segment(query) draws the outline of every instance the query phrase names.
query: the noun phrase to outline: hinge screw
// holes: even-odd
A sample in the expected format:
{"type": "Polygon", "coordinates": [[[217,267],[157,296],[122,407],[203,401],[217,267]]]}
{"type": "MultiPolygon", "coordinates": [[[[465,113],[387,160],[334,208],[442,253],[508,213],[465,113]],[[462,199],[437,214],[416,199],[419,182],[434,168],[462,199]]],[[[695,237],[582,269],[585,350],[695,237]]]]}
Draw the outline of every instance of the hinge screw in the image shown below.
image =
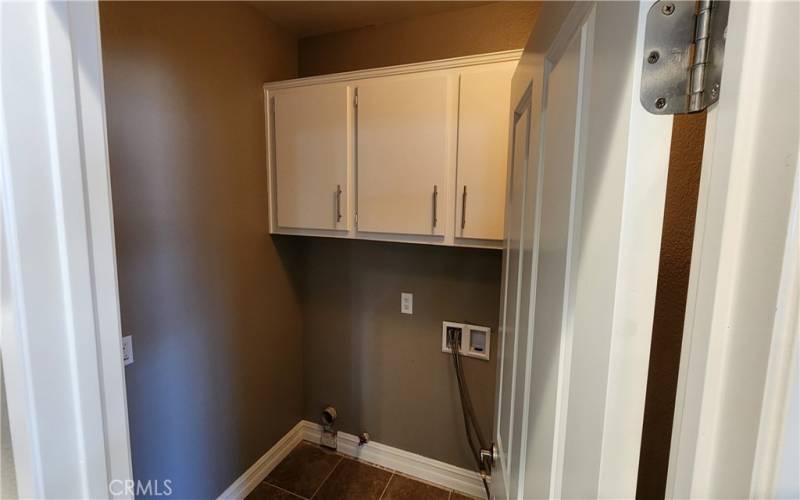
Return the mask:
{"type": "Polygon", "coordinates": [[[661,7],[662,14],[669,16],[669,15],[674,14],[673,13],[675,9],[675,5],[672,3],[666,3],[661,7]]]}
{"type": "Polygon", "coordinates": [[[658,61],[660,56],[658,52],[656,51],[652,51],[648,56],[647,60],[649,64],[653,64],[657,62],[658,61]]]}
{"type": "Polygon", "coordinates": [[[666,105],[666,99],[662,97],[660,98],[658,98],[655,102],[655,107],[658,109],[663,109],[666,105]]]}
{"type": "Polygon", "coordinates": [[[715,99],[718,97],[720,88],[720,84],[719,83],[715,83],[712,88],[711,93],[712,98],[715,99]]]}

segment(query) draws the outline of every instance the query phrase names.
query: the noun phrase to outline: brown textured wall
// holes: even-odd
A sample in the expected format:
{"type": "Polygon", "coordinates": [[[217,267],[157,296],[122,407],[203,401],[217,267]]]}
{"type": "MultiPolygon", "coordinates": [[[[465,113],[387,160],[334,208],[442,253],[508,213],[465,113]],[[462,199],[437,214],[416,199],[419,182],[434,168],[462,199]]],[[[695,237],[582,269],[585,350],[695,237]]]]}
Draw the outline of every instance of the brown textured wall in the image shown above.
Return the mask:
{"type": "MultiPolygon", "coordinates": [[[[455,378],[448,357],[440,352],[442,320],[467,320],[490,326],[496,335],[499,312],[502,255],[500,251],[356,241],[302,238],[304,257],[302,266],[305,418],[317,422],[322,407],[333,403],[339,411],[341,430],[353,433],[369,431],[374,440],[467,468],[475,467],[466,442],[455,378]],[[407,316],[400,312],[400,292],[414,292],[414,316],[407,316]]],[[[390,65],[523,47],[531,31],[537,7],[530,3],[503,3],[482,7],[475,7],[300,41],[299,67],[304,75],[390,65]]],[[[496,348],[491,363],[469,359],[464,366],[480,423],[486,434],[490,434],[494,401],[496,348]]]]}
{"type": "Polygon", "coordinates": [[[100,8],[111,174],[123,332],[134,339],[135,363],[126,367],[127,393],[135,479],[171,479],[175,498],[215,498],[301,419],[302,362],[299,300],[291,285],[284,260],[292,257],[292,241],[275,242],[265,234],[267,215],[262,82],[296,76],[296,41],[273,27],[256,10],[244,3],[168,3],[102,2],[100,8]]]}
{"type": "Polygon", "coordinates": [[[678,115],[674,118],[660,256],[649,368],[637,489],[637,498],[644,499],[664,498],[672,428],[689,278],[706,121],[706,112],[692,115],[678,115]]]}
{"type": "Polygon", "coordinates": [[[522,48],[530,33],[538,10],[538,2],[497,2],[489,4],[420,17],[394,23],[301,39],[299,43],[299,76],[307,76],[446,58],[504,50],[522,48]]]}

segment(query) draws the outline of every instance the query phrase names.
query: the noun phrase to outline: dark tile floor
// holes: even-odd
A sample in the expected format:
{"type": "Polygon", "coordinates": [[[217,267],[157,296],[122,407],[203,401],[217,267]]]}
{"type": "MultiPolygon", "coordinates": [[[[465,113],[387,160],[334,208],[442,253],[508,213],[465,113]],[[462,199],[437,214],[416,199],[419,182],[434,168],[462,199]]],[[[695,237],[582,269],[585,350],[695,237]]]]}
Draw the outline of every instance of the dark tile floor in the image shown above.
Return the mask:
{"type": "Polygon", "coordinates": [[[311,443],[301,442],[269,475],[247,498],[247,500],[295,500],[299,499],[340,500],[472,500],[456,492],[439,488],[375,466],[349,458],[311,443]]]}

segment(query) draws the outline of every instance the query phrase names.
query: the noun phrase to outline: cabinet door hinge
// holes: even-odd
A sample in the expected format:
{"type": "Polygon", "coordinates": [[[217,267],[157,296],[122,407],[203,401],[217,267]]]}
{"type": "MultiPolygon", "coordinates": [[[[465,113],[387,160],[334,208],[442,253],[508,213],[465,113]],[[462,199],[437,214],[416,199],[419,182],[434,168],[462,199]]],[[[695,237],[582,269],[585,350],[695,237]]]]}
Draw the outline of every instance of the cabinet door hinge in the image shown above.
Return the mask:
{"type": "Polygon", "coordinates": [[[649,11],[647,17],[640,96],[641,103],[647,111],[659,115],[692,113],[704,110],[719,99],[725,40],[729,7],[729,0],[672,1],[658,0],[649,11]]]}
{"type": "Polygon", "coordinates": [[[354,223],[357,228],[358,222],[358,213],[356,212],[354,212],[354,223]]]}
{"type": "Polygon", "coordinates": [[[357,89],[354,94],[353,103],[353,105],[356,109],[358,106],[358,96],[357,89]]]}

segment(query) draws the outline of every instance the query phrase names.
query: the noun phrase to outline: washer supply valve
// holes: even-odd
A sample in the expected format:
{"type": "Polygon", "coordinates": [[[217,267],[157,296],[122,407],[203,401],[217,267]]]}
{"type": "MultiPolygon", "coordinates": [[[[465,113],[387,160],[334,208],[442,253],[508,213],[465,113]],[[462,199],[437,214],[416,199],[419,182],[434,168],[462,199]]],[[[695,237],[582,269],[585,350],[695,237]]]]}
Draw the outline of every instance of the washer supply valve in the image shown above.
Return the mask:
{"type": "Polygon", "coordinates": [[[320,443],[323,446],[336,450],[337,448],[337,431],[333,429],[334,424],[337,417],[336,409],[332,406],[328,406],[322,411],[321,422],[323,428],[320,443]]]}

